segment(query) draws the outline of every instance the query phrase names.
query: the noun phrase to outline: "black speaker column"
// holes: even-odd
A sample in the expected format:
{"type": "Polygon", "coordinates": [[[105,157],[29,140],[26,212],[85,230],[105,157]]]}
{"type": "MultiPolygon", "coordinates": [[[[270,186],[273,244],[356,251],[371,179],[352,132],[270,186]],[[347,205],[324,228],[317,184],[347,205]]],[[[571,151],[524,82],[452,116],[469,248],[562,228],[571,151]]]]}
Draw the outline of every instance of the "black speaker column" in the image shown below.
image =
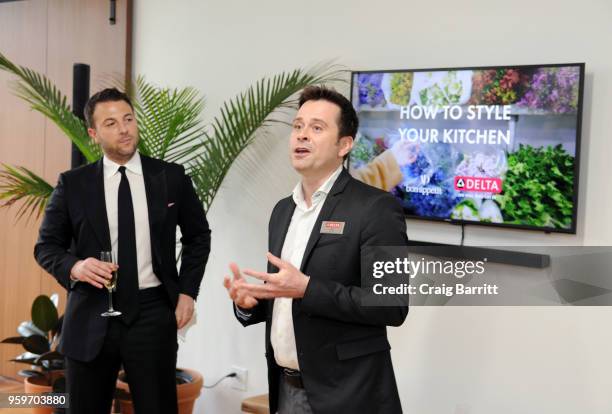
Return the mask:
{"type": "MultiPolygon", "coordinates": [[[[90,89],[90,66],[86,64],[76,63],[73,67],[73,85],[72,108],[73,114],[84,120],[84,107],[89,97],[90,89]]],[[[86,159],[76,146],[72,143],[71,168],[75,168],[80,166],[86,164],[86,159]]]]}

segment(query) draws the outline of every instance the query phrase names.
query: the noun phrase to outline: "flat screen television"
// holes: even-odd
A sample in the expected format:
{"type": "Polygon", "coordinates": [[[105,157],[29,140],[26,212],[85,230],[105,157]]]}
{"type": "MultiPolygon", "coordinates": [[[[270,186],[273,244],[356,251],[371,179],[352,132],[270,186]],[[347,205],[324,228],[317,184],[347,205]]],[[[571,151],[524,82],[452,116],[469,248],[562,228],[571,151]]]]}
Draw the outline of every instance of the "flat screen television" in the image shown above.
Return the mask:
{"type": "Polygon", "coordinates": [[[407,216],[411,218],[510,227],[551,232],[575,233],[584,75],[585,63],[379,71],[355,71],[351,77],[351,100],[358,114],[360,125],[349,160],[349,171],[358,179],[392,193],[401,203],[407,216]]]}

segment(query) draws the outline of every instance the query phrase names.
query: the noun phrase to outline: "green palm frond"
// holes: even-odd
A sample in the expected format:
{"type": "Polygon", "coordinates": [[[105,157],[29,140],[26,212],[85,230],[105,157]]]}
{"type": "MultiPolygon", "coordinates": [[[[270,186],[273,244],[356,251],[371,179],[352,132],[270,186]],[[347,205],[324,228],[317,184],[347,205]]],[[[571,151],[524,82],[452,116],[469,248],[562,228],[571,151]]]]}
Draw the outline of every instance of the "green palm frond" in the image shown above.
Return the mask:
{"type": "Polygon", "coordinates": [[[0,52],[0,70],[4,70],[18,77],[15,87],[15,94],[30,104],[31,108],[43,114],[53,122],[65,133],[84,155],[88,162],[93,162],[101,156],[100,150],[89,137],[84,122],[78,117],[73,114],[65,96],[59,90],[48,78],[28,68],[16,65],[0,52]]]}
{"type": "MultiPolygon", "coordinates": [[[[127,87],[116,79],[113,83],[119,89],[126,89],[132,100],[138,121],[140,138],[139,151],[143,154],[184,165],[188,174],[192,177],[197,193],[204,205],[205,209],[209,208],[231,166],[238,156],[254,139],[256,134],[275,122],[283,122],[273,116],[296,106],[295,94],[308,85],[345,81],[344,71],[333,65],[325,63],[310,70],[298,69],[262,79],[242,93],[224,103],[218,116],[208,125],[204,125],[201,116],[204,106],[204,100],[194,88],[171,89],[154,86],[141,77],[127,87]]],[[[71,140],[84,155],[89,163],[101,158],[101,151],[88,136],[84,122],[72,113],[66,97],[43,75],[13,63],[0,53],[0,69],[18,76],[15,92],[33,108],[54,122],[71,140]]],[[[0,200],[6,200],[4,207],[23,200],[19,213],[19,219],[27,212],[41,214],[53,189],[46,181],[25,168],[4,166],[4,171],[0,171],[0,200]]]]}
{"type": "Polygon", "coordinates": [[[204,106],[204,102],[195,89],[190,87],[179,89],[159,88],[145,81],[144,77],[140,77],[136,80],[136,84],[133,103],[139,124],[139,132],[140,138],[139,149],[143,154],[173,162],[189,163],[194,156],[194,152],[200,148],[205,134],[200,118],[204,106]]]}
{"type": "Polygon", "coordinates": [[[54,188],[42,178],[31,171],[24,167],[13,167],[3,164],[4,170],[0,172],[0,200],[5,200],[1,207],[8,207],[19,201],[23,201],[17,213],[17,221],[28,212],[28,218],[35,214],[37,218],[41,215],[54,188]]]}
{"type": "Polygon", "coordinates": [[[296,70],[261,79],[244,92],[224,103],[221,109],[221,114],[213,119],[211,133],[206,135],[203,145],[203,149],[186,168],[192,178],[197,192],[206,210],[210,206],[223,180],[232,164],[243,150],[253,141],[256,132],[280,120],[272,118],[275,112],[296,107],[295,94],[305,87],[310,85],[342,81],[342,70],[332,65],[325,71],[322,67],[309,70],[296,70]]]}

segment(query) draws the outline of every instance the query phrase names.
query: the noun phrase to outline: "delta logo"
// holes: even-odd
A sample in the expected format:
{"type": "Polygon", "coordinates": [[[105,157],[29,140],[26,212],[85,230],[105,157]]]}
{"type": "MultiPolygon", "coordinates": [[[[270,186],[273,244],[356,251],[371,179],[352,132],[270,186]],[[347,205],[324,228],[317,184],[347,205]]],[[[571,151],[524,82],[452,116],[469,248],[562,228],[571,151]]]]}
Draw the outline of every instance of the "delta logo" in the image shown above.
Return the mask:
{"type": "Polygon", "coordinates": [[[455,176],[454,181],[454,187],[456,191],[475,192],[482,192],[498,194],[502,192],[502,181],[500,178],[482,177],[455,176]]]}

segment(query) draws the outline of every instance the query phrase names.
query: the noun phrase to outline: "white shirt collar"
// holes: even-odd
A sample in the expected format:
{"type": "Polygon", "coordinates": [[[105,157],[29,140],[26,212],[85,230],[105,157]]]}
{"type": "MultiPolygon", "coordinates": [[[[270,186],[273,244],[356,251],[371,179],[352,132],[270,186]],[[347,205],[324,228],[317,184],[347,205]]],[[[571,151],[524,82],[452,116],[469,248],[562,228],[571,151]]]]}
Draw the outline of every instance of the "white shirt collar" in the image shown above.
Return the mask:
{"type": "MultiPolygon", "coordinates": [[[[328,194],[342,171],[343,167],[341,164],[313,194],[311,202],[311,207],[319,203],[317,202],[328,194]]],[[[296,205],[304,209],[308,209],[304,198],[302,184],[301,180],[295,187],[292,194],[293,199],[296,205]]]]}
{"type": "MultiPolygon", "coordinates": [[[[126,169],[135,174],[142,175],[142,165],[140,155],[138,151],[136,151],[130,160],[124,165],[126,169]]],[[[104,175],[107,179],[112,176],[119,171],[118,169],[121,165],[113,161],[104,154],[103,161],[104,171],[104,175]]]]}

